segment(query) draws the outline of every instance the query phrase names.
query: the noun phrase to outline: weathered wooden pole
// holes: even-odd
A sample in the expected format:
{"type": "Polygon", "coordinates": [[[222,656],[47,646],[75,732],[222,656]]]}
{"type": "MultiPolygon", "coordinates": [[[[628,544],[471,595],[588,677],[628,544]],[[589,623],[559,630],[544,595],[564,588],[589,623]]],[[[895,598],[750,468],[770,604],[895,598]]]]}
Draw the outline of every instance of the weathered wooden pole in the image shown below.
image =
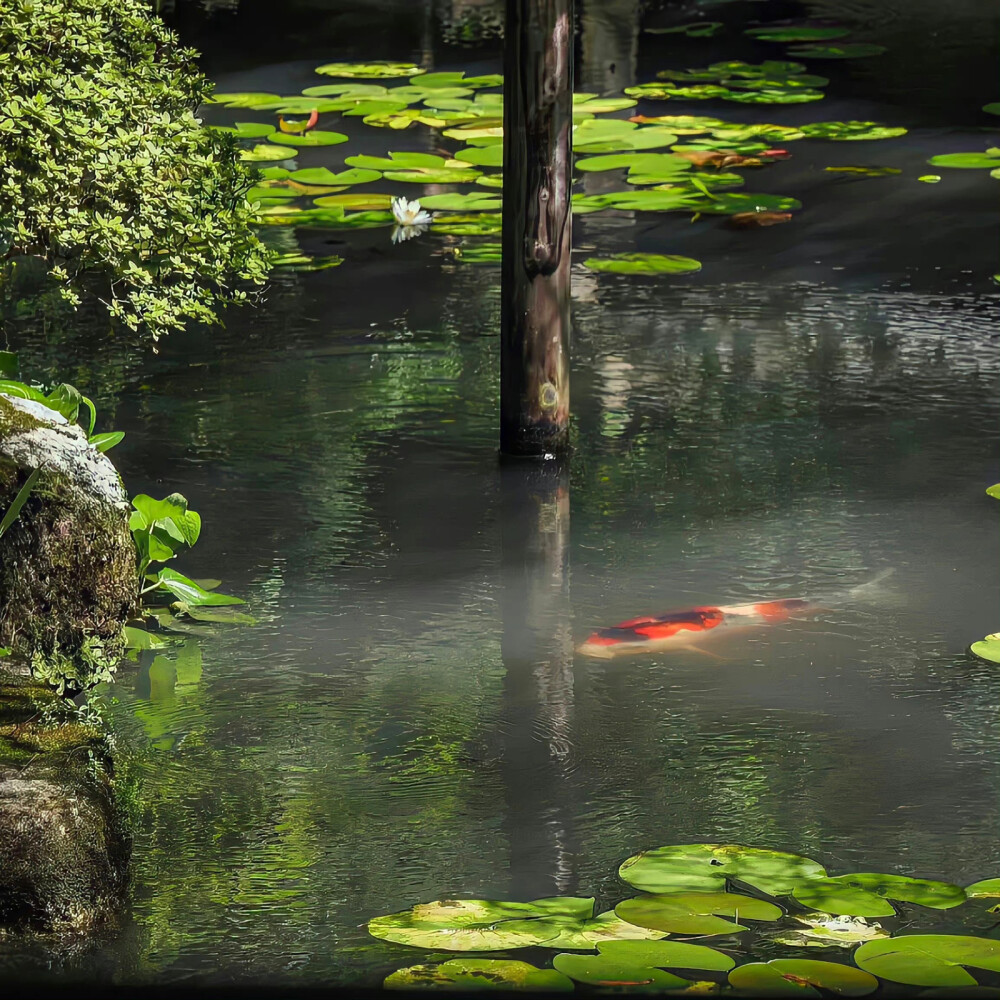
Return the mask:
{"type": "Polygon", "coordinates": [[[504,120],[501,343],[501,450],[502,454],[542,458],[566,451],[569,441],[569,369],[573,58],[573,0],[507,0],[504,59],[504,120]]]}

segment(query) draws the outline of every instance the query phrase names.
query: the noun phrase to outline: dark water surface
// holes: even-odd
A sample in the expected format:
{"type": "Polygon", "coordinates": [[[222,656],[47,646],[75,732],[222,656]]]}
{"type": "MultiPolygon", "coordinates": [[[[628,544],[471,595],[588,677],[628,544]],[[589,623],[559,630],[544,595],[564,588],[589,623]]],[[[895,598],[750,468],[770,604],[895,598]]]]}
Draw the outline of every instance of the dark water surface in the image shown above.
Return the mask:
{"type": "MultiPolygon", "coordinates": [[[[578,251],[640,249],[693,255],[705,263],[699,275],[653,281],[574,270],[573,400],[577,448],[565,476],[497,464],[499,269],[450,263],[441,235],[392,246],[385,231],[302,234],[301,245],[348,258],[332,272],[277,275],[265,306],[230,315],[227,328],[170,337],[156,356],[110,344],[100,324],[22,345],[24,365],[91,389],[128,437],[115,454],[132,492],[183,492],[204,518],[204,537],[179,568],[246,597],[258,627],[198,633],[172,673],[161,661],[124,666],[106,697],[143,770],[142,823],[135,845],[133,910],[122,933],[100,949],[55,964],[53,974],[165,980],[373,983],[424,953],[371,940],[361,925],[368,917],[455,894],[507,898],[597,894],[602,908],[629,894],[614,874],[622,859],[641,848],[692,841],[734,841],[806,853],[839,872],[882,871],[967,882],[1000,874],[1000,676],[964,652],[970,641],[998,628],[998,508],[983,489],[997,480],[998,362],[994,183],[980,171],[952,171],[936,187],[915,182],[929,154],[983,147],[984,70],[986,7],[969,5],[966,33],[947,33],[941,62],[913,65],[938,14],[908,6],[887,21],[858,3],[851,16],[894,38],[892,59],[832,65],[823,108],[671,105],[669,112],[776,121],[870,118],[913,128],[894,143],[794,143],[794,159],[748,179],[748,189],[790,193],[806,205],[793,224],[752,233],[676,216],[579,217],[574,229],[578,251]],[[696,605],[791,597],[822,598],[820,614],[717,641],[712,657],[685,652],[600,662],[572,654],[591,629],[637,615],[696,605]],[[846,182],[821,171],[830,162],[901,166],[902,177],[846,182]],[[895,573],[877,587],[850,593],[888,568],[895,573]],[[922,74],[934,87],[917,91],[906,83],[922,74]]],[[[424,21],[390,21],[395,7],[345,6],[338,16],[362,25],[337,35],[322,8],[293,5],[251,46],[257,3],[195,35],[222,90],[301,90],[319,59],[433,57],[435,68],[495,68],[496,47],[435,55],[424,21]]],[[[602,90],[652,78],[657,68],[771,54],[731,34],[702,43],[624,30],[631,3],[584,4],[583,85],[602,90]]],[[[351,151],[378,152],[428,140],[356,126],[351,151]]],[[[738,25],[796,9],[737,2],[708,12],[738,25]]],[[[649,11],[646,24],[690,19],[691,7],[649,11]]],[[[41,971],[35,957],[6,952],[7,969],[41,971]]]]}

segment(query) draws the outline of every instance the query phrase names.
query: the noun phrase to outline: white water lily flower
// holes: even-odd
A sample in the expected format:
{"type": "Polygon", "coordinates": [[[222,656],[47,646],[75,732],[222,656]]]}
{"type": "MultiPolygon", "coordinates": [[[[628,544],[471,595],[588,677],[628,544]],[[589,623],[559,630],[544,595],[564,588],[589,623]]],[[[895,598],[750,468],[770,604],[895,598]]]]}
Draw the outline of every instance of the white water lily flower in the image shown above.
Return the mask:
{"type": "Polygon", "coordinates": [[[432,215],[427,211],[421,209],[419,200],[408,201],[405,197],[395,197],[391,203],[391,211],[397,223],[404,227],[428,225],[432,220],[432,215]]]}

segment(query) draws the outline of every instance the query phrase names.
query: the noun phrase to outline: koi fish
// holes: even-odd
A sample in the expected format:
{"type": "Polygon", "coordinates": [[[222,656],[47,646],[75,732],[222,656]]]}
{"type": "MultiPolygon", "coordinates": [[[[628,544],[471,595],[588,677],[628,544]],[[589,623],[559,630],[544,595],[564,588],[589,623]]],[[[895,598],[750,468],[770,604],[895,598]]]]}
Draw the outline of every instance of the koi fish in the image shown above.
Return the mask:
{"type": "Polygon", "coordinates": [[[638,617],[594,632],[576,650],[582,654],[603,658],[612,658],[623,655],[679,649],[698,649],[693,644],[708,635],[737,626],[747,627],[778,623],[815,606],[809,601],[801,599],[787,599],[753,604],[706,607],[698,607],[654,617],[638,617]]]}
{"type": "Polygon", "coordinates": [[[594,657],[609,658],[625,655],[681,649],[707,653],[694,644],[709,636],[714,636],[732,629],[777,624],[799,614],[822,609],[873,590],[895,571],[887,568],[869,582],[840,594],[837,598],[821,602],[802,599],[787,599],[738,605],[698,607],[654,617],[638,617],[594,632],[577,648],[577,652],[594,657]]]}

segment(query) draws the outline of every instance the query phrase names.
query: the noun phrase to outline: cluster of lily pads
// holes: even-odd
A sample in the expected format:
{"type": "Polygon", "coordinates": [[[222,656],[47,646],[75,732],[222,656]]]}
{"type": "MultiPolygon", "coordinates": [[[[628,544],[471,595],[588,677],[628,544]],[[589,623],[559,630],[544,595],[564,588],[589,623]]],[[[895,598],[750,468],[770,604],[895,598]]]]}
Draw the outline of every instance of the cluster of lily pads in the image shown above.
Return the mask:
{"type": "Polygon", "coordinates": [[[795,854],[736,845],[688,844],[662,847],[629,857],[619,868],[619,877],[641,893],[596,916],[594,897],[551,897],[525,902],[448,898],[370,920],[367,930],[378,939],[436,952],[472,952],[480,955],[408,966],[390,974],[383,985],[394,988],[573,990],[575,984],[624,992],[669,992],[673,995],[725,992],[733,995],[819,997],[821,990],[844,996],[862,996],[878,990],[881,981],[929,988],[921,997],[976,995],[1000,997],[1000,990],[984,986],[968,971],[1000,973],[1000,941],[978,936],[911,932],[913,909],[904,933],[894,934],[874,918],[898,917],[902,906],[946,910],[971,900],[1000,899],[1000,877],[967,886],[890,874],[860,873],[831,876],[819,862],[795,854]],[[758,961],[746,952],[742,935],[753,929],[754,939],[791,948],[826,949],[830,960],[794,957],[758,961]],[[556,950],[550,967],[482,955],[531,947],[556,950]],[[678,938],[721,938],[717,947],[678,938]],[[851,948],[857,949],[845,960],[831,960],[836,956],[851,948]]]}

